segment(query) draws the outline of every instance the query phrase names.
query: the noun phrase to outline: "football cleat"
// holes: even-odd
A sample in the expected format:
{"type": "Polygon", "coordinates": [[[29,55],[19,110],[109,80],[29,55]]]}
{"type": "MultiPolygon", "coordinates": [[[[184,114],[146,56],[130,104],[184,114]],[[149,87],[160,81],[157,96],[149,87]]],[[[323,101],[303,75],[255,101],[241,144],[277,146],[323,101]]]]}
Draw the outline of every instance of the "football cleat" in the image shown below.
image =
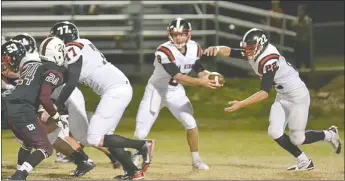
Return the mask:
{"type": "Polygon", "coordinates": [[[332,136],[329,142],[332,146],[336,154],[339,154],[341,152],[341,148],[342,144],[340,139],[339,136],[338,130],[336,126],[332,125],[334,126],[331,126],[328,130],[332,135],[332,136]]]}
{"type": "Polygon", "coordinates": [[[198,160],[194,160],[192,163],[192,165],[193,169],[202,170],[209,170],[209,166],[202,161],[201,159],[196,159],[198,160]]]}
{"type": "Polygon", "coordinates": [[[141,168],[144,173],[147,170],[151,163],[152,159],[152,154],[154,147],[155,142],[152,140],[145,140],[145,144],[143,145],[141,149],[138,150],[142,156],[143,157],[142,168],[141,168]]]}
{"type": "Polygon", "coordinates": [[[314,165],[311,159],[307,159],[309,160],[305,160],[297,161],[296,165],[292,166],[286,169],[289,171],[308,171],[314,169],[314,165]]]}
{"type": "Polygon", "coordinates": [[[142,180],[144,179],[144,175],[142,170],[138,170],[140,171],[136,171],[133,175],[129,175],[127,172],[125,175],[119,175],[114,178],[114,179],[119,180],[142,180]]]}
{"type": "Polygon", "coordinates": [[[76,170],[71,173],[70,176],[79,177],[83,176],[84,175],[92,170],[96,167],[96,165],[93,161],[89,159],[89,160],[80,164],[78,164],[76,170]]]}
{"type": "Polygon", "coordinates": [[[24,170],[25,171],[19,170],[17,170],[14,174],[6,179],[7,180],[26,180],[27,176],[28,176],[28,172],[24,170]]]}

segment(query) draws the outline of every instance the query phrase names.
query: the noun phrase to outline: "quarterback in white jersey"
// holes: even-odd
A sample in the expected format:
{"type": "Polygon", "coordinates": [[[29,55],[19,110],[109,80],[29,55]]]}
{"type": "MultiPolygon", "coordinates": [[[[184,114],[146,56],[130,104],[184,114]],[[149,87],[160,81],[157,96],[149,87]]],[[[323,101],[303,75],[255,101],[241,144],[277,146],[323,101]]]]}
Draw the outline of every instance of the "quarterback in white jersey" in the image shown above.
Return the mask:
{"type": "Polygon", "coordinates": [[[300,78],[298,72],[285,59],[273,45],[269,43],[268,38],[262,30],[254,28],[246,32],[240,44],[241,49],[234,49],[224,46],[213,46],[204,51],[207,56],[215,56],[217,55],[243,58],[247,60],[257,75],[262,79],[261,90],[244,100],[240,101],[235,100],[228,103],[232,106],[225,108],[225,112],[233,112],[241,108],[261,101],[267,98],[272,86],[276,89],[277,93],[275,101],[271,107],[269,119],[269,123],[268,134],[283,148],[296,158],[297,164],[287,169],[290,170],[310,170],[314,168],[312,160],[303,152],[298,148],[298,146],[324,140],[329,142],[332,146],[338,155],[341,150],[341,142],[339,138],[338,131],[336,126],[331,126],[328,130],[318,131],[309,130],[305,131],[308,119],[308,114],[310,102],[310,98],[309,91],[304,83],[300,78]],[[286,135],[284,132],[287,124],[290,131],[290,136],[286,135]]]}
{"type": "Polygon", "coordinates": [[[66,21],[55,24],[51,29],[50,35],[61,38],[65,43],[65,50],[66,58],[65,65],[68,69],[68,80],[55,104],[59,107],[64,103],[76,86],[78,82],[82,83],[92,88],[95,93],[102,97],[94,114],[91,118],[87,136],[87,141],[90,145],[98,147],[107,147],[111,153],[122,165],[127,174],[117,177],[121,179],[139,179],[144,177],[143,172],[147,169],[151,162],[151,158],[150,151],[153,145],[153,140],[136,140],[125,138],[121,136],[113,134],[125,110],[132,98],[132,88],[128,79],[119,69],[107,61],[103,54],[88,40],[80,38],[78,28],[72,23],[66,21]],[[131,160],[126,154],[124,148],[133,148],[138,150],[143,156],[143,163],[141,169],[137,168],[131,160]]]}
{"type": "Polygon", "coordinates": [[[192,156],[192,164],[195,169],[208,170],[209,168],[201,159],[198,152],[198,134],[197,125],[193,115],[193,109],[190,101],[185,92],[183,85],[202,86],[214,89],[218,88],[214,81],[208,79],[209,72],[205,70],[200,63],[200,58],[202,54],[202,50],[199,44],[194,41],[190,40],[191,34],[191,24],[187,21],[181,18],[177,18],[170,23],[168,27],[169,37],[170,41],[167,42],[160,45],[155,53],[154,67],[155,67],[154,71],[147,84],[144,95],[140,104],[136,119],[136,123],[135,136],[139,139],[143,139],[147,137],[151,128],[158,116],[161,108],[167,107],[170,111],[183,125],[187,131],[187,138],[192,156]],[[187,75],[193,70],[196,72],[200,78],[194,78],[187,75]]]}

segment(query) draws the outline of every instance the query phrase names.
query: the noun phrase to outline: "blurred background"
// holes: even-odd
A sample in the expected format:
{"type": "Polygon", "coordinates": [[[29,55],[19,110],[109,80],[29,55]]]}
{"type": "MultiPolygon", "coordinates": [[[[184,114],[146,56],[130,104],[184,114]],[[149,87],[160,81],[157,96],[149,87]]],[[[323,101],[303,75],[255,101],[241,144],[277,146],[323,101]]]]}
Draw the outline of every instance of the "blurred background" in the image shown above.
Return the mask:
{"type": "MultiPolygon", "coordinates": [[[[135,117],[137,107],[140,101],[145,84],[153,68],[154,53],[157,46],[168,40],[166,28],[171,20],[177,17],[182,17],[190,21],[192,25],[192,39],[198,42],[203,49],[213,45],[227,45],[233,47],[238,47],[243,34],[252,27],[263,29],[268,35],[272,44],[276,46],[286,58],[293,62],[296,67],[312,92],[313,102],[310,119],[321,119],[325,118],[339,121],[343,126],[344,91],[344,1],[193,1],[36,1],[2,1],[2,35],[8,39],[19,33],[26,32],[34,36],[37,40],[38,45],[48,34],[52,25],[57,22],[67,20],[76,24],[79,29],[81,37],[89,39],[104,53],[108,60],[121,69],[131,80],[136,92],[126,115],[131,118],[135,117]]],[[[253,73],[247,62],[241,60],[203,57],[202,62],[210,70],[220,72],[229,79],[226,86],[213,99],[209,90],[187,87],[198,116],[213,119],[251,119],[255,120],[262,115],[262,119],[267,120],[271,102],[265,103],[254,108],[247,108],[254,113],[250,116],[245,111],[229,115],[222,112],[228,100],[245,98],[259,89],[260,82],[253,73]],[[203,106],[207,100],[214,106],[203,106]]],[[[98,100],[93,96],[87,96],[91,93],[86,88],[84,92],[89,112],[94,110],[98,100]]],[[[170,114],[165,112],[162,117],[167,114],[167,118],[171,119],[170,114]]],[[[261,128],[267,129],[266,120],[261,128]]],[[[275,98],[272,94],[271,101],[275,98]]],[[[324,124],[330,122],[320,122],[324,124]]]]}

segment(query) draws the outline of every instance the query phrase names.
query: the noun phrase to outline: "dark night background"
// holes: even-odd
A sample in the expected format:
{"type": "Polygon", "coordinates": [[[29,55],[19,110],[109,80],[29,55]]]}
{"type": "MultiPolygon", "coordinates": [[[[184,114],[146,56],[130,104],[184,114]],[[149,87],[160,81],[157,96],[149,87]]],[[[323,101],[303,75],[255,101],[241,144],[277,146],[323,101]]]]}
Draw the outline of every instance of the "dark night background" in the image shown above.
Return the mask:
{"type": "MultiPolygon", "coordinates": [[[[314,23],[318,23],[336,21],[344,21],[344,1],[280,1],[280,6],[283,10],[285,14],[296,16],[297,11],[297,7],[299,4],[303,4],[307,5],[309,14],[309,16],[313,19],[314,23]]],[[[269,9],[273,6],[271,6],[271,1],[245,1],[241,0],[243,1],[230,1],[233,2],[242,4],[265,9],[269,9]]]]}

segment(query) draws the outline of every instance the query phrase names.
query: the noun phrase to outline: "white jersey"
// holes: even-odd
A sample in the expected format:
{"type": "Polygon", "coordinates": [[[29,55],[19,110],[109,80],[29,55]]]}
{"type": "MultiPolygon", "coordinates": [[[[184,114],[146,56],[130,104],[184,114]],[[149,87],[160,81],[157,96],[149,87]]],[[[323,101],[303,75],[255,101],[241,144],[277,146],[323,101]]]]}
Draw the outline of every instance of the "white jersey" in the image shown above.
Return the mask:
{"type": "Polygon", "coordinates": [[[258,56],[256,60],[250,60],[249,62],[251,66],[257,75],[261,76],[267,72],[271,71],[276,70],[274,78],[274,85],[277,92],[283,93],[305,86],[304,82],[300,79],[299,74],[292,66],[289,62],[287,62],[283,56],[279,52],[275,46],[268,44],[267,48],[258,56]]]}
{"type": "Polygon", "coordinates": [[[190,73],[194,64],[196,60],[200,59],[202,51],[199,44],[194,41],[189,40],[186,46],[186,54],[184,55],[169,41],[162,44],[158,47],[155,53],[154,67],[154,71],[152,75],[149,80],[149,82],[157,87],[165,89],[175,89],[183,85],[177,83],[166,71],[161,64],[165,64],[174,63],[180,69],[181,74],[186,74],[190,73]]]}
{"type": "Polygon", "coordinates": [[[82,57],[82,66],[81,73],[79,78],[79,82],[84,84],[88,86],[93,89],[93,91],[99,95],[103,95],[105,91],[111,88],[117,87],[121,85],[129,84],[128,78],[116,67],[110,63],[107,62],[104,56],[89,40],[85,39],[79,39],[72,42],[66,44],[65,53],[68,57],[65,63],[65,66],[68,67],[68,65],[73,63],[77,61],[81,55],[82,57]]]}

